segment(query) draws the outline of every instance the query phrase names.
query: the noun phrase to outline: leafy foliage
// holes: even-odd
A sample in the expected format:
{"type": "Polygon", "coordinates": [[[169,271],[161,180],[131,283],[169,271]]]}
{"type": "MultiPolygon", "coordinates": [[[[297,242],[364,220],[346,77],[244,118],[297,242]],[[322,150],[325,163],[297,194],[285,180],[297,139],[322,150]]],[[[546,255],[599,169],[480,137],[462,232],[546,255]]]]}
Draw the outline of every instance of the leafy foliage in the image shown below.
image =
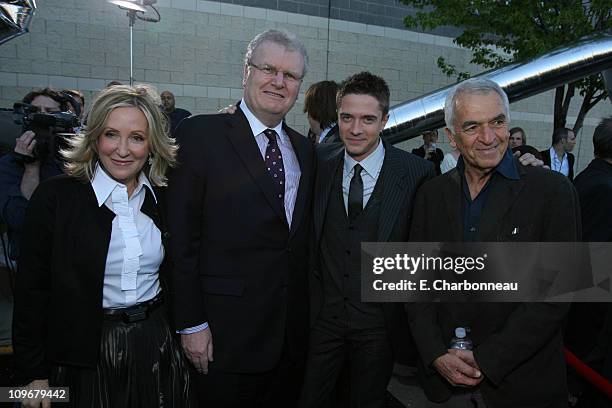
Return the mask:
{"type": "MultiPolygon", "coordinates": [[[[583,1],[571,0],[544,1],[528,0],[401,0],[405,4],[410,5],[417,9],[416,16],[405,16],[406,27],[428,30],[445,26],[455,26],[463,31],[453,42],[472,51],[471,63],[488,69],[502,66],[512,62],[519,62],[531,59],[559,46],[567,44],[587,35],[612,29],[612,0],[587,0],[583,1]]],[[[597,74],[557,88],[555,98],[554,127],[565,127],[570,102],[578,89],[583,101],[574,128],[576,132],[581,128],[585,117],[590,109],[607,96],[601,76],[597,74]]],[[[470,77],[468,72],[459,72],[455,66],[446,62],[441,56],[436,63],[447,76],[456,76],[459,81],[470,77]]]]}

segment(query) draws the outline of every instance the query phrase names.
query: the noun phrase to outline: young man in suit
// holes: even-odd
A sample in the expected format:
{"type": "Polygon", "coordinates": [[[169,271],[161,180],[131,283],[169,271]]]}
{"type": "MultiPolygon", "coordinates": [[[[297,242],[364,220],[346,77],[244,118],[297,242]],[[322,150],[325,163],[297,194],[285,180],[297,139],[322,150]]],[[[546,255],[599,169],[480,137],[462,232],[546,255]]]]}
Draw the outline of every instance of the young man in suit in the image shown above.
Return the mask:
{"type": "Polygon", "coordinates": [[[558,128],[553,132],[552,141],[552,146],[548,149],[540,152],[545,165],[549,166],[551,170],[561,173],[566,176],[572,181],[574,177],[574,170],[575,156],[571,153],[576,143],[576,136],[573,130],[566,128],[558,128]]]}
{"type": "MultiPolygon", "coordinates": [[[[460,84],[448,93],[445,105],[446,134],[461,153],[457,168],[426,183],[417,193],[410,235],[413,241],[432,242],[475,241],[571,242],[580,240],[580,223],[577,195],[569,180],[560,174],[539,167],[521,166],[508,149],[509,106],[507,96],[497,84],[489,80],[473,78],[460,84]]],[[[407,306],[410,325],[419,353],[420,375],[430,406],[441,407],[567,407],[567,389],[562,347],[561,328],[568,309],[567,304],[531,303],[415,303],[407,306]],[[474,351],[448,349],[455,327],[470,327],[474,351]]]]}
{"type": "Polygon", "coordinates": [[[389,101],[389,89],[384,80],[365,71],[349,78],[341,85],[337,98],[339,131],[344,147],[340,150],[333,145],[320,145],[317,151],[317,169],[313,215],[314,229],[312,304],[314,321],[311,333],[307,366],[301,401],[303,407],[329,407],[341,371],[348,366],[350,407],[385,407],[386,389],[391,375],[394,358],[399,358],[398,351],[406,351],[410,341],[404,310],[399,304],[361,303],[360,266],[360,243],[370,241],[407,241],[408,237],[412,200],[418,186],[425,180],[434,176],[433,166],[426,161],[382,142],[380,134],[388,119],[389,101]]]}
{"type": "Polygon", "coordinates": [[[298,399],[307,343],[309,321],[307,267],[310,204],[312,187],[313,148],[307,139],[285,125],[283,118],[294,105],[307,65],[307,51],[294,35],[279,30],[268,30],[258,35],[249,43],[245,57],[243,85],[244,93],[235,114],[196,115],[183,120],[177,130],[179,167],[171,174],[169,181],[169,219],[174,261],[175,317],[186,355],[200,374],[196,378],[202,406],[221,407],[294,406],[298,399]]]}

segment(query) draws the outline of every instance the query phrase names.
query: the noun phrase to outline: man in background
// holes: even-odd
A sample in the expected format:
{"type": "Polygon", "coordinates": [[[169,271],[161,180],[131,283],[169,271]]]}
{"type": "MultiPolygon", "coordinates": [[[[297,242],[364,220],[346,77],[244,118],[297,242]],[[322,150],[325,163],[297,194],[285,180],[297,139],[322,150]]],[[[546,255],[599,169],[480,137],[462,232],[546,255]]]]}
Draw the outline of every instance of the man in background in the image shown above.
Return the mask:
{"type": "MultiPolygon", "coordinates": [[[[595,130],[593,136],[594,158],[586,168],[575,178],[574,183],[580,199],[583,231],[582,239],[586,242],[612,242],[612,116],[602,120],[595,130]]],[[[612,382],[612,304],[608,303],[585,302],[572,304],[568,319],[568,325],[564,338],[567,348],[608,380],[612,382]]],[[[609,406],[610,401],[599,391],[570,371],[574,395],[578,397],[578,408],[601,408],[609,406]]]]}
{"type": "Polygon", "coordinates": [[[545,165],[554,171],[559,172],[566,176],[572,181],[574,177],[574,168],[575,158],[571,151],[573,150],[576,143],[576,136],[573,130],[566,128],[558,128],[553,132],[552,141],[552,146],[548,149],[540,152],[545,165]]]}
{"type": "Polygon", "coordinates": [[[436,171],[436,175],[441,175],[441,163],[444,157],[443,151],[437,147],[438,135],[438,131],[436,130],[430,131],[424,132],[422,136],[423,140],[423,144],[421,147],[412,150],[412,153],[429,161],[433,163],[436,171]]]}
{"type": "Polygon", "coordinates": [[[167,90],[161,93],[160,96],[162,104],[162,109],[166,114],[169,120],[170,124],[170,133],[173,137],[176,129],[182,120],[192,115],[190,112],[184,109],[178,108],[175,107],[175,99],[174,94],[167,90]]]}

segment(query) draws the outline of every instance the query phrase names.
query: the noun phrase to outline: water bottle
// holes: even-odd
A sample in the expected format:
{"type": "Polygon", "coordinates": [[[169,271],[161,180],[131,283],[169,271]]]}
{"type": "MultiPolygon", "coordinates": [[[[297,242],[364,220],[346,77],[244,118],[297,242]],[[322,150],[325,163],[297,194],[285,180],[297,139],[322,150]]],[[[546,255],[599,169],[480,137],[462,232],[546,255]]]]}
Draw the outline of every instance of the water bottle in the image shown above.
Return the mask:
{"type": "Polygon", "coordinates": [[[449,347],[451,349],[472,350],[473,346],[472,342],[469,338],[467,334],[469,329],[462,327],[457,327],[455,330],[455,336],[451,340],[449,347]]]}

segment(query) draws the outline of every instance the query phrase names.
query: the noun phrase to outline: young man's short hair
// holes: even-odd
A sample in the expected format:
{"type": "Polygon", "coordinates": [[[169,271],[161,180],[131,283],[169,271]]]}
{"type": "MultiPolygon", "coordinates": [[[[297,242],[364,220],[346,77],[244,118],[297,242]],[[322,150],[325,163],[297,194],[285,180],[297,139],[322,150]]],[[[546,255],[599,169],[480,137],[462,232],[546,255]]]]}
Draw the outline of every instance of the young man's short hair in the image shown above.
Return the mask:
{"type": "Polygon", "coordinates": [[[566,139],[569,137],[569,132],[573,132],[573,130],[568,128],[558,128],[553,132],[552,139],[552,145],[558,144],[561,140],[566,139]]]}
{"type": "Polygon", "coordinates": [[[384,116],[388,114],[389,110],[390,91],[384,79],[369,72],[361,72],[350,77],[341,83],[336,102],[339,108],[343,97],[350,94],[365,95],[369,95],[378,100],[381,109],[384,116]]]}

